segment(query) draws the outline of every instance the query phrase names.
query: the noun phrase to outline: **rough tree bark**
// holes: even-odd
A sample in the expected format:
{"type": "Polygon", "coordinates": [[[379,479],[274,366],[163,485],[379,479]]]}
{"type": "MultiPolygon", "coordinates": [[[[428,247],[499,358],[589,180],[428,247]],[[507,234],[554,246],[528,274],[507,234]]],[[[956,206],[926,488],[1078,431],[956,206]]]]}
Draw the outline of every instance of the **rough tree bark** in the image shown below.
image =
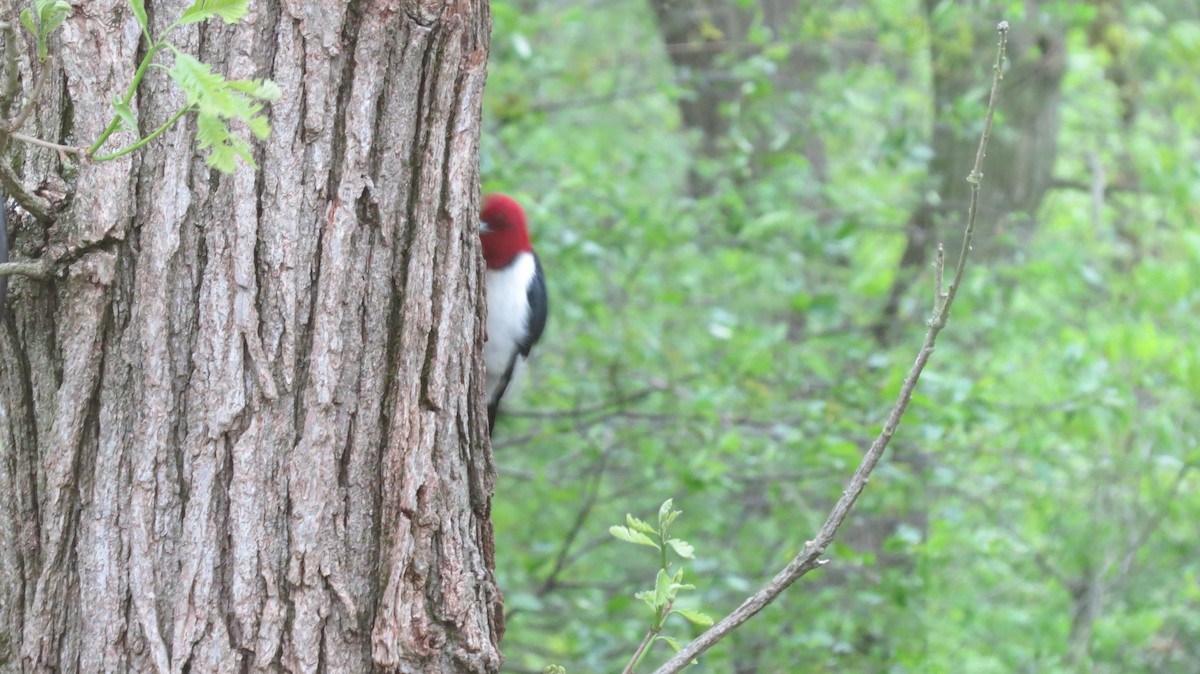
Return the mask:
{"type": "MultiPolygon", "coordinates": [[[[25,147],[18,163],[29,188],[65,179],[69,196],[51,227],[28,222],[16,230],[14,258],[60,260],[54,280],[14,279],[0,344],[0,671],[120,672],[124,671],[491,672],[499,669],[503,617],[493,570],[493,536],[489,519],[494,477],[482,403],[481,265],[477,250],[478,138],[490,19],[483,0],[263,0],[241,24],[182,28],[176,42],[234,78],[272,77],[286,94],[271,107],[272,135],[256,153],[260,168],[220,176],[204,166],[187,119],[141,152],[109,163],[68,167],[53,151],[25,147]]],[[[53,43],[62,71],[51,79],[32,131],[49,140],[82,145],[100,135],[144,48],[126,0],[89,0],[76,5],[53,43]]],[[[142,130],[154,129],[185,101],[160,71],[151,71],[135,100],[142,130]]],[[[191,0],[147,2],[155,30],[163,29],[191,0]]]]}

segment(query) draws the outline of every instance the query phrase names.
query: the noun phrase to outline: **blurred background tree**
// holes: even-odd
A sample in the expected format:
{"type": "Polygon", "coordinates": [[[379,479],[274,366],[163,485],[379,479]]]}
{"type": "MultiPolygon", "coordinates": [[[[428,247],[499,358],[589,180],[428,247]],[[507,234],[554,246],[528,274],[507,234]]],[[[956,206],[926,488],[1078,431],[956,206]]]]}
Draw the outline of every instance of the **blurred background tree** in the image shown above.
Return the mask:
{"type": "MultiPolygon", "coordinates": [[[[813,575],[704,657],[697,672],[1179,672],[1200,671],[1200,345],[1200,77],[1200,8],[1193,0],[979,1],[514,0],[496,3],[481,163],[485,190],[507,192],[524,202],[552,286],[553,314],[529,383],[497,427],[496,562],[507,605],[506,672],[533,672],[554,661],[574,672],[619,671],[647,626],[646,608],[632,598],[657,568],[652,550],[643,559],[607,533],[628,511],[646,517],[668,496],[685,513],[674,529],[697,547],[687,605],[723,615],[792,556],[815,531],[886,412],[919,343],[933,294],[928,264],[939,240],[953,247],[965,206],[967,173],[982,120],[996,21],[1012,23],[1009,64],[984,184],[980,242],[955,314],[898,435],[825,570],[813,575]]],[[[682,639],[696,629],[681,620],[670,628],[682,639]]]]}

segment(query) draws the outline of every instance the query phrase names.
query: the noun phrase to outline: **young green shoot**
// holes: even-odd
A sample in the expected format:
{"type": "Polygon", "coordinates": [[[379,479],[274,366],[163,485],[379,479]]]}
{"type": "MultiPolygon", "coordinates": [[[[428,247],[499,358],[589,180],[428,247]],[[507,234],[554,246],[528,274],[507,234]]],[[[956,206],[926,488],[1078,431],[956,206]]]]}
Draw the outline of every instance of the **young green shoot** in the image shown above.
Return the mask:
{"type": "MultiPolygon", "coordinates": [[[[240,160],[254,168],[250,142],[234,132],[230,124],[235,121],[246,127],[253,136],[261,140],[269,136],[270,128],[262,102],[276,100],[282,95],[279,87],[269,80],[229,80],[206,64],[176,48],[169,40],[171,33],[179,27],[219,18],[227,24],[238,23],[248,12],[248,0],[196,0],[172,23],[156,37],[152,33],[144,0],[128,0],[146,45],[145,53],[124,93],[113,98],[113,119],[87,148],[58,145],[17,133],[41,88],[36,86],[24,111],[8,128],[8,137],[21,141],[83,156],[92,162],[103,162],[119,158],[140,149],[161,135],[188,113],[196,112],[198,148],[207,152],[206,164],[225,173],[232,172],[240,160]],[[164,50],[171,51],[174,63],[167,70],[170,77],[186,94],[186,104],[150,133],[121,148],[105,153],[99,152],[117,132],[139,132],[138,120],[133,108],[133,100],[144,77],[164,50]]],[[[64,22],[71,12],[71,5],[64,0],[32,0],[32,6],[20,12],[21,22],[35,39],[40,67],[44,70],[51,56],[48,45],[50,34],[64,22]]]]}
{"type": "Polygon", "coordinates": [[[694,547],[684,540],[670,537],[670,527],[682,512],[673,509],[673,499],[668,499],[659,508],[657,527],[627,513],[625,526],[612,526],[609,531],[616,538],[627,543],[655,548],[659,554],[659,566],[653,589],[638,592],[635,596],[649,607],[653,614],[650,628],[623,671],[623,674],[632,674],[647,654],[655,641],[662,641],[678,651],[681,645],[675,638],[661,634],[666,620],[671,614],[676,614],[697,625],[707,627],[713,624],[713,619],[700,611],[673,608],[680,590],[696,589],[694,585],[683,583],[684,572],[682,567],[672,572],[669,551],[683,559],[694,559],[694,547]]]}
{"type": "Polygon", "coordinates": [[[206,64],[176,48],[167,38],[178,27],[219,17],[227,24],[236,23],[248,13],[248,0],[197,0],[155,39],[150,33],[144,0],[128,0],[148,46],[146,53],[124,95],[113,99],[114,117],[100,136],[86,151],[85,155],[94,161],[105,161],[121,157],[142,147],[163,133],[188,112],[197,112],[197,137],[200,149],[208,151],[206,164],[225,173],[234,171],[238,158],[254,168],[249,142],[235,134],[230,128],[230,122],[236,120],[245,125],[255,137],[265,140],[271,129],[260,102],[278,99],[281,93],[277,85],[267,80],[229,80],[206,64]],[[138,86],[159,52],[165,48],[173,53],[174,61],[168,72],[173,81],[185,92],[187,103],[168,120],[146,136],[121,149],[105,154],[96,154],[113,134],[121,130],[137,131],[138,125],[131,104],[138,86]]]}
{"type": "Polygon", "coordinates": [[[20,19],[24,27],[33,35],[37,48],[39,62],[45,62],[48,57],[48,36],[63,23],[71,11],[71,5],[64,0],[34,0],[32,8],[26,8],[20,12],[20,19]]]}

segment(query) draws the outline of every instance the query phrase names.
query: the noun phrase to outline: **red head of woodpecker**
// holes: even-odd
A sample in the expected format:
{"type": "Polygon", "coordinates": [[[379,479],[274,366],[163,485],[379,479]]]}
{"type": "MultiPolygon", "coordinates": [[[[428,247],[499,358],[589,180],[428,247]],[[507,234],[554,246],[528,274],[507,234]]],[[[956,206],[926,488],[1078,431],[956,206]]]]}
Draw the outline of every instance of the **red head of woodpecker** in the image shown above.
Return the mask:
{"type": "Polygon", "coordinates": [[[510,197],[500,194],[490,194],[484,198],[481,219],[480,237],[486,266],[487,322],[487,340],[484,345],[489,431],[493,428],[500,400],[543,332],[548,308],[546,287],[540,263],[531,245],[523,209],[510,197]]]}

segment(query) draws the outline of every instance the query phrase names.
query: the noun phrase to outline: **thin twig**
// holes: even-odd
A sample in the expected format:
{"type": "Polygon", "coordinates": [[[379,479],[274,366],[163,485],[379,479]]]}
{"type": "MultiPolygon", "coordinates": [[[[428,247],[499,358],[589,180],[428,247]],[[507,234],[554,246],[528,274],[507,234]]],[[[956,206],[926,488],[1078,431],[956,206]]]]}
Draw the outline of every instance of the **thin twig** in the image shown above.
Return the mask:
{"type": "MultiPolygon", "coordinates": [[[[1167,497],[1163,499],[1159,508],[1143,522],[1134,527],[1136,534],[1129,542],[1126,547],[1121,565],[1121,575],[1116,581],[1121,582],[1130,572],[1137,558],[1137,554],[1145,545],[1151,536],[1158,528],[1169,513],[1177,497],[1181,487],[1189,472],[1197,466],[1191,463],[1185,463],[1180,467],[1168,492],[1167,497]]],[[[1109,568],[1111,562],[1105,564],[1105,572],[1109,568]]]]}
{"type": "Polygon", "coordinates": [[[958,498],[982,510],[989,521],[1010,537],[1009,545],[1018,553],[1017,560],[1029,559],[1043,575],[1055,581],[1067,592],[1071,592],[1076,583],[1054,565],[1042,550],[1026,542],[1026,537],[1019,533],[1011,523],[986,500],[970,489],[963,489],[956,486],[949,486],[948,491],[958,498]]]}
{"type": "MultiPolygon", "coordinates": [[[[186,106],[176,112],[173,116],[154,131],[145,137],[138,140],[128,146],[109,154],[100,156],[90,156],[91,161],[100,162],[112,160],[133,152],[152,141],[173,125],[185,114],[193,109],[192,106],[186,106]]],[[[84,148],[85,153],[91,151],[90,148],[84,148]]]]}
{"type": "Polygon", "coordinates": [[[982,164],[991,129],[1007,39],[1008,23],[1002,20],[997,28],[999,36],[993,79],[984,128],[973,168],[968,178],[972,188],[963,242],[953,281],[942,304],[930,320],[923,344],[881,431],[863,458],[842,495],[836,503],[815,538],[806,542],[802,551],[767,584],[735,610],[686,646],[657,670],[654,674],[676,674],[704,652],[763,609],[793,583],[811,570],[825,565],[828,561],[821,558],[865,488],[871,473],[882,456],[906,411],[917,382],[933,351],[938,335],[945,326],[962,279],[974,231],[979,188],[982,177],[982,164]]]}
{"type": "MultiPolygon", "coordinates": [[[[558,587],[560,575],[570,563],[569,553],[579,535],[583,530],[598,500],[602,480],[606,470],[609,453],[606,449],[601,455],[597,466],[590,472],[591,476],[583,502],[570,529],[562,542],[556,555],[552,570],[547,575],[545,579],[535,592],[535,596],[540,597],[544,596],[558,587]]],[[[505,623],[522,611],[521,607],[514,607],[505,614],[505,623]]]]}
{"type": "Polygon", "coordinates": [[[1092,171],[1091,193],[1092,201],[1092,223],[1094,228],[1101,230],[1104,226],[1103,222],[1105,199],[1107,184],[1107,175],[1104,165],[1096,151],[1089,151],[1087,156],[1089,166],[1092,171]]]}
{"type": "Polygon", "coordinates": [[[578,536],[582,531],[598,499],[600,488],[607,465],[609,453],[605,451],[601,456],[597,466],[592,472],[592,478],[588,486],[588,492],[571,528],[567,535],[564,539],[556,556],[553,567],[542,584],[536,592],[538,596],[544,595],[553,589],[557,584],[559,576],[568,564],[570,550],[578,536]]]}
{"type": "Polygon", "coordinates": [[[655,631],[651,628],[647,633],[635,652],[629,662],[623,670],[621,674],[632,674],[636,663],[649,646],[655,636],[655,631]]]}
{"type": "Polygon", "coordinates": [[[19,133],[14,132],[9,135],[12,139],[38,146],[47,148],[71,154],[83,154],[88,148],[60,144],[19,133]]]}
{"type": "Polygon", "coordinates": [[[0,161],[0,185],[5,193],[14,199],[24,209],[40,222],[48,222],[53,219],[50,203],[44,199],[28,192],[24,188],[19,177],[15,173],[8,162],[0,161]]]}
{"type": "Polygon", "coordinates": [[[945,297],[944,282],[944,245],[939,242],[934,264],[935,274],[935,293],[934,312],[940,311],[941,304],[945,297]]]}
{"type": "Polygon", "coordinates": [[[0,263],[0,276],[21,275],[37,278],[45,278],[50,276],[50,267],[45,261],[33,261],[29,262],[10,262],[0,263]]]}
{"type": "MultiPolygon", "coordinates": [[[[1105,183],[1103,191],[1105,197],[1110,197],[1115,194],[1124,193],[1141,194],[1147,191],[1143,188],[1134,183],[1105,183]]],[[[1053,179],[1050,183],[1049,188],[1066,190],[1079,191],[1091,193],[1094,189],[1094,185],[1081,182],[1063,179],[1053,179]]]]}
{"type": "Polygon", "coordinates": [[[38,72],[33,86],[27,97],[24,105],[18,114],[9,125],[10,134],[20,130],[35,107],[46,82],[49,78],[48,74],[53,66],[54,55],[50,54],[38,67],[38,72]]]}
{"type": "MultiPolygon", "coordinates": [[[[164,40],[160,38],[160,41],[152,43],[149,47],[122,99],[122,105],[129,105],[142,79],[149,68],[157,51],[167,44],[164,40]]],[[[86,151],[87,156],[94,155],[106,143],[110,136],[120,128],[121,120],[120,115],[114,115],[108,126],[86,151]]]]}
{"type": "Polygon", "coordinates": [[[5,43],[4,62],[5,84],[3,91],[0,95],[0,114],[7,115],[9,110],[19,91],[19,66],[18,62],[19,56],[17,48],[16,34],[11,21],[0,22],[0,31],[3,35],[5,43]]]}
{"type": "Polygon", "coordinates": [[[662,626],[662,621],[671,614],[672,602],[668,601],[663,607],[660,616],[648,631],[643,640],[624,669],[622,674],[632,674],[644,656],[649,646],[653,643],[656,636],[661,632],[662,626]]]}
{"type": "Polygon", "coordinates": [[[667,385],[654,384],[628,394],[619,395],[607,400],[591,405],[559,410],[528,410],[506,411],[505,416],[542,419],[565,418],[575,418],[627,407],[646,398],[655,393],[670,391],[672,386],[676,386],[696,378],[695,374],[689,376],[667,385]]]}
{"type": "Polygon", "coordinates": [[[608,104],[647,96],[656,95],[661,92],[661,87],[652,86],[634,87],[622,90],[574,98],[557,99],[538,101],[533,102],[527,110],[544,113],[552,113],[572,109],[576,109],[608,104]]]}

